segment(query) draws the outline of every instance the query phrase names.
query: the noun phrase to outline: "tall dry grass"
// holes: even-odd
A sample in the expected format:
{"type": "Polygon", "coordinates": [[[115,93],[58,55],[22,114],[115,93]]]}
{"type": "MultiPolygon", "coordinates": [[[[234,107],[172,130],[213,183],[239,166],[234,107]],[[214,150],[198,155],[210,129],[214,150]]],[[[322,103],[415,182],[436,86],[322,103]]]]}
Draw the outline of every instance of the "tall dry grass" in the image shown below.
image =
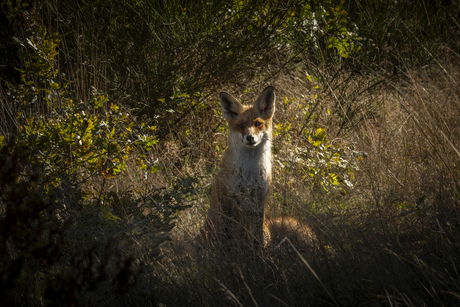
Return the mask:
{"type": "MultiPolygon", "coordinates": [[[[67,251],[67,261],[83,247],[90,248],[93,241],[99,244],[98,256],[104,253],[100,248],[107,237],[116,237],[115,244],[125,255],[134,254],[135,263],[148,264],[136,278],[137,283],[122,295],[114,294],[110,287],[80,296],[80,301],[102,304],[152,306],[220,306],[224,305],[253,306],[406,305],[411,306],[456,305],[460,299],[460,287],[457,264],[460,255],[459,240],[460,85],[458,47],[452,38],[459,28],[448,22],[438,23],[434,21],[452,20],[447,9],[458,10],[458,5],[428,1],[414,2],[347,2],[351,18],[357,22],[363,36],[362,51],[346,59],[338,56],[325,39],[298,56],[301,62],[287,64],[271,54],[267,65],[257,59],[251,62],[249,78],[243,77],[246,65],[240,56],[236,56],[225,78],[208,81],[212,71],[206,71],[207,82],[195,84],[188,80],[191,89],[206,87],[205,95],[193,101],[194,108],[179,108],[173,122],[162,111],[161,140],[147,155],[148,161],[157,161],[158,172],[147,176],[130,161],[126,172],[110,182],[109,189],[120,198],[112,204],[120,216],[135,204],[142,210],[143,201],[137,202],[143,191],[158,187],[158,195],[169,197],[193,179],[197,181],[199,193],[189,203],[194,206],[181,213],[174,229],[157,229],[152,233],[126,219],[125,229],[118,224],[102,225],[97,215],[79,216],[66,240],[75,243],[67,251]],[[274,157],[274,181],[267,212],[269,218],[287,216],[297,218],[312,231],[308,246],[284,241],[281,246],[273,245],[261,254],[222,255],[206,248],[199,239],[199,231],[206,215],[213,176],[217,173],[226,146],[228,129],[219,109],[218,90],[227,90],[249,105],[268,82],[275,87],[278,99],[275,118],[274,157]],[[326,145],[340,154],[346,167],[328,166],[323,156],[326,151],[313,145],[311,140],[320,128],[327,133],[326,145]],[[339,185],[331,184],[333,174],[339,175],[339,185]],[[434,17],[426,12],[429,7],[436,8],[434,17]],[[407,6],[413,8],[414,15],[408,14],[407,6]],[[313,167],[320,175],[310,176],[313,167]],[[435,39],[448,37],[443,43],[435,39]],[[373,19],[372,27],[365,27],[373,19]],[[424,27],[428,19],[431,27],[424,27]],[[170,241],[165,243],[167,233],[170,241]]],[[[135,93],[146,106],[172,89],[166,86],[154,95],[147,90],[153,83],[146,79],[149,71],[135,55],[139,50],[126,43],[122,52],[110,59],[126,58],[111,67],[100,54],[110,54],[110,44],[124,41],[112,33],[131,33],[109,18],[112,34],[101,43],[108,28],[87,26],[91,24],[102,24],[111,11],[103,3],[97,7],[103,11],[99,16],[86,1],[79,11],[66,4],[45,6],[48,28],[64,32],[58,68],[67,72],[75,99],[85,101],[91,85],[111,93],[116,101],[132,106],[134,88],[143,90],[135,93]]],[[[20,123],[14,120],[15,108],[9,104],[5,93],[1,91],[2,113],[1,134],[12,134],[20,129],[20,123]]],[[[300,33],[290,43],[297,48],[303,46],[305,37],[300,33]]],[[[211,63],[195,52],[188,63],[197,58],[212,66],[220,63],[211,63]]],[[[169,71],[165,60],[159,68],[167,77],[169,71]]],[[[168,50],[157,49],[152,54],[159,57],[168,50]]],[[[67,262],[58,262],[55,268],[66,268],[67,262]]],[[[156,12],[165,1],[154,3],[156,12]]],[[[168,17],[176,17],[171,6],[168,17]]],[[[162,41],[168,41],[167,32],[163,33],[162,41]]],[[[33,302],[45,305],[40,297],[33,302]]],[[[142,42],[145,37],[140,37],[132,43],[142,42]]],[[[129,35],[121,37],[130,41],[129,35]]]]}
{"type": "MultiPolygon", "coordinates": [[[[164,265],[169,277],[162,286],[172,291],[184,291],[185,299],[169,300],[169,290],[165,294],[165,301],[174,305],[189,302],[211,305],[217,303],[213,291],[220,291],[227,296],[227,303],[246,305],[298,305],[301,301],[313,306],[330,304],[397,305],[452,305],[458,302],[460,286],[457,273],[457,261],[459,254],[459,185],[460,139],[459,134],[460,102],[458,58],[447,51],[444,62],[436,61],[427,66],[409,70],[396,82],[390,81],[387,87],[362,94],[357,103],[367,104],[370,100],[375,108],[372,114],[362,114],[362,119],[346,132],[340,128],[340,120],[327,115],[327,111],[337,105],[335,99],[346,99],[347,91],[354,92],[367,83],[365,76],[343,91],[331,92],[331,88],[320,89],[322,111],[315,120],[315,125],[326,128],[330,140],[337,145],[353,144],[356,149],[366,153],[356,172],[353,188],[326,193],[315,193],[294,160],[289,158],[297,148],[310,146],[301,135],[286,142],[281,135],[274,139],[279,151],[275,158],[275,171],[272,200],[267,210],[269,216],[290,215],[301,220],[315,231],[313,248],[306,253],[299,248],[304,261],[288,244],[257,259],[248,261],[244,256],[226,259],[205,251],[196,251],[184,242],[194,238],[204,215],[201,206],[207,207],[206,197],[197,206],[182,215],[169,249],[165,248],[165,254],[175,260],[164,265]]],[[[294,130],[302,124],[299,107],[314,90],[306,80],[293,73],[278,78],[274,84],[278,98],[275,123],[291,123],[294,130]],[[284,104],[283,97],[288,97],[289,103],[284,104]]],[[[226,141],[225,134],[214,134],[215,121],[210,125],[197,125],[201,131],[208,131],[212,145],[221,153],[226,141]]],[[[208,186],[212,180],[197,159],[197,164],[188,164],[185,170],[203,175],[203,185],[208,186]]],[[[249,95],[240,95],[249,103],[261,85],[253,84],[249,95]]],[[[192,134],[188,139],[199,148],[204,144],[192,134]]],[[[204,123],[201,117],[192,116],[187,125],[193,130],[194,120],[204,123]]],[[[219,156],[205,160],[217,167],[219,156]]],[[[219,108],[215,100],[212,107],[219,108]]],[[[164,156],[171,152],[165,149],[164,156]]]]}

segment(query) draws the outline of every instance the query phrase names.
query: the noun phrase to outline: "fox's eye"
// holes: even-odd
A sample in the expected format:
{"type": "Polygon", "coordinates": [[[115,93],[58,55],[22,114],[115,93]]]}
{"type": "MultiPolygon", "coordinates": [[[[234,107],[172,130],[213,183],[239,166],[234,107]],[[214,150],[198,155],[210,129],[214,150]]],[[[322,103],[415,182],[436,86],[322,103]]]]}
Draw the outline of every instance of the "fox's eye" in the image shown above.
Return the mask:
{"type": "Polygon", "coordinates": [[[254,125],[256,126],[254,127],[259,127],[263,125],[260,121],[256,121],[254,125]]]}
{"type": "Polygon", "coordinates": [[[242,124],[238,124],[238,128],[244,128],[244,125],[242,124]]]}

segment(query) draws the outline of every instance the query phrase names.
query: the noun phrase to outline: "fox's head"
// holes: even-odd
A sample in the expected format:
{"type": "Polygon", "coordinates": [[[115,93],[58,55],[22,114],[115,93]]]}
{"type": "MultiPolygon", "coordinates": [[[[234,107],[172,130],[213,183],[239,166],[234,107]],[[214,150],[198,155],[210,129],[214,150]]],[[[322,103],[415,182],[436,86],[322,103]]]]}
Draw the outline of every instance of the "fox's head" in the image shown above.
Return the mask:
{"type": "Polygon", "coordinates": [[[265,140],[271,138],[272,117],[275,111],[275,103],[276,97],[274,92],[274,88],[270,86],[263,90],[253,105],[254,106],[247,106],[243,105],[231,95],[226,92],[220,92],[220,101],[223,113],[228,122],[230,130],[231,136],[233,140],[237,139],[241,141],[241,145],[248,148],[255,148],[265,140]]]}

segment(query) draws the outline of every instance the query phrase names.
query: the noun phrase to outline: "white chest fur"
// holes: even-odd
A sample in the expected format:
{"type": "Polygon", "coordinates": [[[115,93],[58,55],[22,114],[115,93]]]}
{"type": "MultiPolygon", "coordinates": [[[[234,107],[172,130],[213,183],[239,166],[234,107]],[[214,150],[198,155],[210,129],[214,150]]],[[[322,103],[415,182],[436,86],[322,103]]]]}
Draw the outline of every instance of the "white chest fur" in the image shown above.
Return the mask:
{"type": "MultiPolygon", "coordinates": [[[[234,146],[236,149],[234,153],[235,155],[234,164],[232,168],[234,170],[231,175],[230,182],[230,187],[233,193],[249,198],[252,202],[260,202],[267,196],[269,185],[272,164],[271,157],[271,141],[267,134],[261,144],[254,148],[248,148],[240,145],[238,146],[234,146]]],[[[242,143],[239,139],[236,139],[231,141],[242,143]]]]}

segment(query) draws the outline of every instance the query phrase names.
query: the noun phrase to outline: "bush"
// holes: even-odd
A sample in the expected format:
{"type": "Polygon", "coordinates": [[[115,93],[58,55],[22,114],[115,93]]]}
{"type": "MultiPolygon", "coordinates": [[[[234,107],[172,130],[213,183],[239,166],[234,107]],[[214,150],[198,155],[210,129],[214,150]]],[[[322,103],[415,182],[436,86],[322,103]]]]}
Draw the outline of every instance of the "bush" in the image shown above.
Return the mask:
{"type": "Polygon", "coordinates": [[[63,220],[62,211],[58,209],[58,202],[49,196],[45,199],[40,191],[38,163],[30,163],[33,153],[20,146],[16,146],[12,142],[2,148],[0,154],[0,165],[2,165],[0,176],[0,203],[2,210],[0,217],[0,250],[2,257],[0,263],[0,284],[2,305],[29,305],[82,304],[87,300],[89,295],[100,287],[109,285],[115,293],[124,291],[134,283],[135,277],[140,273],[132,267],[133,258],[124,258],[109,240],[99,254],[103,254],[97,258],[96,248],[100,243],[93,240],[94,248],[81,248],[69,258],[67,254],[69,249],[68,232],[75,229],[75,220],[63,220]]]}
{"type": "Polygon", "coordinates": [[[22,17],[24,22],[31,25],[24,40],[16,39],[23,49],[24,66],[21,70],[21,84],[9,84],[4,102],[16,109],[18,129],[15,137],[0,137],[2,174],[1,179],[1,214],[2,228],[0,248],[3,256],[1,267],[5,302],[22,305],[39,304],[85,304],[99,300],[105,295],[115,296],[126,291],[139,275],[142,262],[133,257],[143,255],[145,261],[153,261],[160,256],[159,246],[168,239],[166,234],[172,229],[178,212],[188,207],[187,203],[197,191],[194,178],[187,177],[171,189],[151,186],[144,190],[132,189],[128,198],[114,190],[113,181],[125,173],[129,162],[131,169],[137,169],[146,183],[149,176],[157,172],[160,165],[147,157],[148,152],[157,141],[153,134],[155,127],[135,120],[130,114],[108,100],[108,96],[92,88],[91,101],[76,103],[72,96],[75,88],[56,67],[59,40],[56,35],[49,36],[36,13],[24,11],[22,17]],[[148,238],[150,245],[133,249],[132,238],[138,242],[148,238]],[[30,111],[38,106],[45,106],[42,114],[31,116],[30,111]],[[40,105],[39,100],[47,103],[40,105]]]}

